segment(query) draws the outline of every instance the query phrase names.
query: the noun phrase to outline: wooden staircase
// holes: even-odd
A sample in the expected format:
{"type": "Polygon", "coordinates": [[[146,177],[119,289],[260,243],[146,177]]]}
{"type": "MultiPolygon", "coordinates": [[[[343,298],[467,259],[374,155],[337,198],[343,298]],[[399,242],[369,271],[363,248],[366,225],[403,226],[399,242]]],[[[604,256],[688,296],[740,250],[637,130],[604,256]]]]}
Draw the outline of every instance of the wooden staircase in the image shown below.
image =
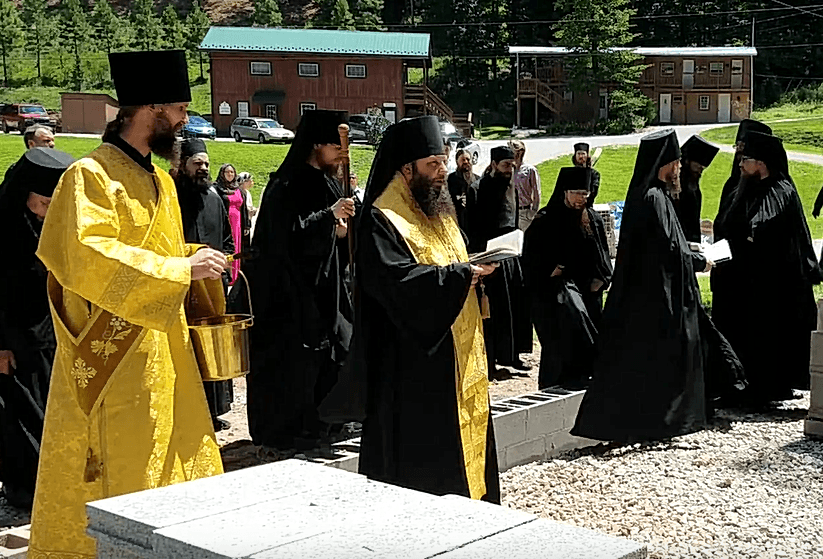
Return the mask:
{"type": "Polygon", "coordinates": [[[434,115],[452,122],[454,119],[454,112],[439,96],[426,86],[419,84],[406,84],[404,87],[404,101],[407,115],[410,110],[420,115],[434,115]]]}
{"type": "Polygon", "coordinates": [[[536,78],[521,78],[519,81],[519,97],[522,99],[531,99],[536,98],[539,103],[556,114],[560,114],[559,105],[565,103],[564,97],[545,82],[536,78]]]}

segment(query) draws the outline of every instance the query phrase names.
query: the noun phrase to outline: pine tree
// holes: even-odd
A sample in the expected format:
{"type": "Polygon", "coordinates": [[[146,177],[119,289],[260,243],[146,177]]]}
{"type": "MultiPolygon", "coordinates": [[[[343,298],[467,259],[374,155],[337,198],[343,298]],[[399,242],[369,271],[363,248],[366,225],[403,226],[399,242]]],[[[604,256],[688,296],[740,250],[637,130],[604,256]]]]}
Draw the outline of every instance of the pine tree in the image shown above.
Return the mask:
{"type": "Polygon", "coordinates": [[[277,0],[254,0],[254,5],[253,22],[255,26],[268,27],[277,27],[282,26],[282,14],[277,0]]]}
{"type": "Polygon", "coordinates": [[[354,29],[354,19],[350,10],[347,0],[333,0],[330,23],[332,27],[340,29],[354,29]]]}
{"type": "Polygon", "coordinates": [[[352,0],[351,10],[354,15],[354,22],[357,29],[377,31],[382,29],[383,24],[382,20],[383,4],[383,0],[352,0]]]}
{"type": "Polygon", "coordinates": [[[10,0],[0,0],[0,57],[2,57],[3,75],[3,79],[4,87],[9,87],[9,82],[10,74],[8,66],[8,60],[22,44],[23,40],[23,34],[21,30],[23,24],[18,14],[18,10],[10,0]]]}
{"type": "Polygon", "coordinates": [[[170,49],[182,48],[187,41],[185,27],[179,15],[172,4],[167,4],[161,15],[160,22],[163,37],[164,47],[170,49]]]}
{"type": "Polygon", "coordinates": [[[204,73],[203,55],[199,47],[208,30],[211,25],[211,21],[207,14],[203,11],[198,0],[193,0],[191,9],[188,14],[185,22],[186,32],[186,44],[185,48],[192,54],[196,54],[198,58],[200,69],[200,81],[205,80],[204,73]]]}
{"type": "Polygon", "coordinates": [[[134,0],[131,12],[131,22],[137,32],[135,40],[138,49],[143,51],[158,50],[161,46],[162,29],[158,18],[155,11],[153,0],[134,0]]]}
{"type": "Polygon", "coordinates": [[[45,54],[46,48],[53,31],[53,28],[47,14],[48,3],[47,0],[21,0],[20,4],[21,10],[20,19],[22,20],[26,51],[34,53],[36,60],[37,75],[38,81],[42,81],[42,69],[41,58],[45,54]]]}
{"type": "Polygon", "coordinates": [[[88,47],[91,28],[80,0],[62,0],[61,2],[58,22],[60,39],[65,46],[71,50],[74,60],[70,75],[71,82],[78,91],[83,89],[84,74],[82,64],[82,56],[88,47]]]}
{"type": "Polygon", "coordinates": [[[90,18],[90,22],[94,30],[96,44],[99,49],[107,54],[119,49],[123,48],[124,45],[129,44],[132,32],[127,20],[118,16],[112,8],[109,0],[97,0],[91,13],[90,18]]]}

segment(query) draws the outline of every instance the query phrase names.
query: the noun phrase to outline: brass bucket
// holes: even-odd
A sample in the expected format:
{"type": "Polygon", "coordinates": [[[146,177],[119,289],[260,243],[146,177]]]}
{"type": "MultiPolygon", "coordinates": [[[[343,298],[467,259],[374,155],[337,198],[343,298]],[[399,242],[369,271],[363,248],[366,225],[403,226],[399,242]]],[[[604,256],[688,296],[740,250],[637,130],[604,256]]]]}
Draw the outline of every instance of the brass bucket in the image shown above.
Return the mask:
{"type": "Polygon", "coordinates": [[[249,309],[251,314],[235,314],[195,319],[189,325],[191,336],[200,373],[203,381],[220,381],[245,376],[250,370],[249,329],[253,323],[249,283],[243,272],[239,271],[245,282],[249,299],[249,309]]]}

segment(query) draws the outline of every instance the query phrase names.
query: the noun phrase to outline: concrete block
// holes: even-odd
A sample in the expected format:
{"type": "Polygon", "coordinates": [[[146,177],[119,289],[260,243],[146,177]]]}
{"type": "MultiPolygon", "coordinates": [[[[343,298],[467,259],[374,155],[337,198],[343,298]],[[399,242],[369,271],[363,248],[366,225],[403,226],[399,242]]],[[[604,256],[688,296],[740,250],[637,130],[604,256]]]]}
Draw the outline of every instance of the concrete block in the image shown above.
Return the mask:
{"type": "Polygon", "coordinates": [[[810,372],[810,388],[811,392],[810,397],[810,403],[809,416],[819,418],[823,421],[823,372],[813,371],[810,372]]]}
{"type": "Polygon", "coordinates": [[[813,367],[823,367],[823,331],[818,330],[811,333],[811,354],[810,365],[813,367]]]}
{"type": "Polygon", "coordinates": [[[646,546],[632,541],[605,535],[589,530],[544,519],[537,519],[531,522],[498,534],[491,538],[475,541],[459,549],[441,555],[442,559],[471,559],[497,557],[504,557],[508,559],[646,559],[648,552],[646,546]]]}
{"type": "Polygon", "coordinates": [[[526,410],[526,440],[531,440],[541,436],[553,433],[564,428],[565,420],[566,398],[560,398],[533,405],[526,410]]]}
{"type": "Polygon", "coordinates": [[[535,461],[544,459],[547,455],[546,448],[546,441],[544,435],[533,439],[529,440],[506,448],[506,455],[505,466],[500,466],[501,472],[513,467],[535,461]]]}
{"type": "Polygon", "coordinates": [[[30,524],[25,526],[15,527],[0,531],[0,558],[7,559],[25,559],[27,553],[30,536],[30,524]]]}
{"type": "Polygon", "coordinates": [[[522,442],[526,440],[526,408],[513,411],[493,417],[493,423],[496,443],[499,449],[503,449],[522,442]]]}
{"type": "Polygon", "coordinates": [[[823,419],[819,419],[808,417],[804,422],[804,434],[809,437],[817,439],[823,439],[823,419]]]}

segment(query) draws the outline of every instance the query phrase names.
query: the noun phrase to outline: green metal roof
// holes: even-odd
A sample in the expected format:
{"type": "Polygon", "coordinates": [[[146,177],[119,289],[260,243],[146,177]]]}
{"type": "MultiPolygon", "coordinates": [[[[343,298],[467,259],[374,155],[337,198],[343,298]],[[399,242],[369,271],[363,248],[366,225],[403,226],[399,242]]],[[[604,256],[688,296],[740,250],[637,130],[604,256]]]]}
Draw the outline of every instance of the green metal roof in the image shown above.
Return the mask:
{"type": "Polygon", "coordinates": [[[401,33],[334,30],[233,27],[211,27],[201,43],[200,50],[239,50],[320,54],[361,55],[419,58],[429,58],[430,35],[426,33],[401,33]]]}

